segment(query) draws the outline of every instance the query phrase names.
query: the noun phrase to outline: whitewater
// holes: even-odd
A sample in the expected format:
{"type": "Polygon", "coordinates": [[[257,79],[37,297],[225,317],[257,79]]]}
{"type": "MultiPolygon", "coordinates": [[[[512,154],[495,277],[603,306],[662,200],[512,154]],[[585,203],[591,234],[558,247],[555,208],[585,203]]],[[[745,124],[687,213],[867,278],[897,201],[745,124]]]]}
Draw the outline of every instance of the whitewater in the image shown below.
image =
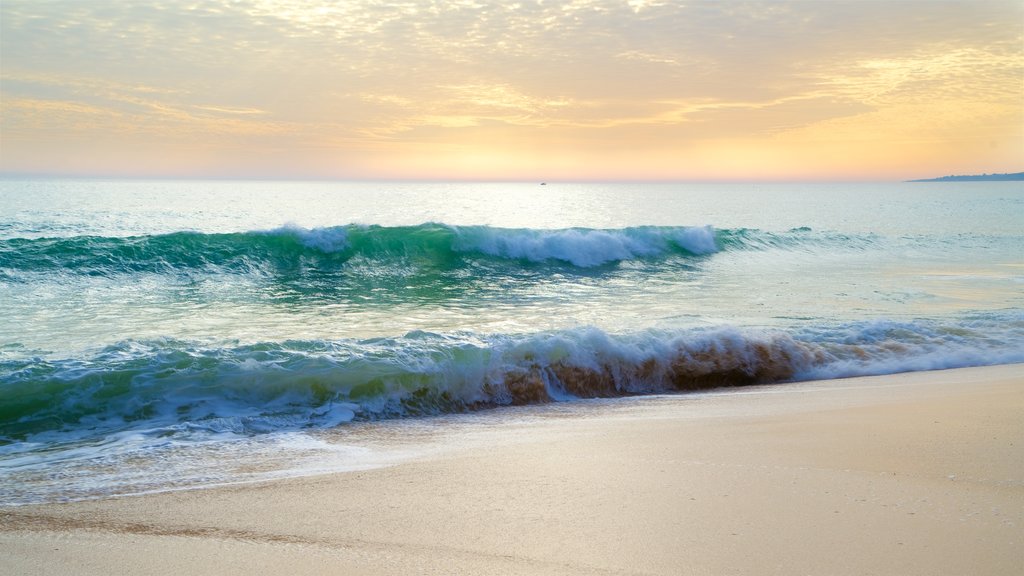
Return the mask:
{"type": "Polygon", "coordinates": [[[451,415],[516,417],[495,408],[590,400],[1024,361],[1024,191],[1020,183],[754,184],[490,183],[3,180],[0,191],[0,503],[8,505],[134,493],[380,465],[391,459],[354,432],[368,424],[457,426],[451,415]]]}

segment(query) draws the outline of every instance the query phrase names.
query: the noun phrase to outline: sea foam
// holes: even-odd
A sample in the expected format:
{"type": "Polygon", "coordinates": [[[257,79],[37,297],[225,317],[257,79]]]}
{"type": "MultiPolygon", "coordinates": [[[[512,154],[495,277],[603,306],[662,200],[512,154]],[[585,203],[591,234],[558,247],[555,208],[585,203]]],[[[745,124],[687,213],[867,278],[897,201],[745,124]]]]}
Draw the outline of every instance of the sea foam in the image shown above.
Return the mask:
{"type": "Polygon", "coordinates": [[[579,267],[592,267],[619,261],[662,256],[673,253],[673,246],[695,255],[709,254],[716,251],[714,231],[710,226],[691,228],[636,228],[616,230],[573,229],[561,230],[499,229],[482,227],[474,228],[453,228],[456,234],[455,250],[467,252],[475,251],[497,257],[541,262],[551,260],[566,262],[579,267]]]}
{"type": "Polygon", "coordinates": [[[285,429],[334,426],[353,420],[457,412],[499,406],[585,398],[691,390],[716,387],[1024,361],[1024,320],[1015,316],[948,324],[924,321],[896,323],[869,322],[829,328],[788,331],[727,327],[613,334],[592,327],[524,335],[495,335],[411,333],[403,337],[365,340],[297,341],[218,347],[171,341],[125,342],[84,357],[61,359],[23,358],[0,361],[0,386],[8,400],[0,411],[0,453],[18,451],[20,443],[78,441],[137,429],[163,437],[193,438],[221,434],[250,435],[285,429]]]}

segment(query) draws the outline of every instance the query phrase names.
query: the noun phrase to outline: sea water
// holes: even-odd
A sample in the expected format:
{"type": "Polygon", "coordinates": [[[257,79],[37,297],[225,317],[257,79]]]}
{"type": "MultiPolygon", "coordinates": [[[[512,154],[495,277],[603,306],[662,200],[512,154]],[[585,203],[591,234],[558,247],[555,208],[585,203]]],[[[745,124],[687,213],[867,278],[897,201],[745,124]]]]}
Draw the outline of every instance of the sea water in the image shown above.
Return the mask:
{"type": "Polygon", "coordinates": [[[354,433],[341,443],[324,431],[355,430],[365,422],[454,424],[438,415],[469,413],[486,420],[490,408],[734,386],[1024,361],[1024,184],[1016,182],[850,184],[488,183],[0,180],[0,502],[8,504],[108,495],[376,465],[386,459],[354,433]]]}

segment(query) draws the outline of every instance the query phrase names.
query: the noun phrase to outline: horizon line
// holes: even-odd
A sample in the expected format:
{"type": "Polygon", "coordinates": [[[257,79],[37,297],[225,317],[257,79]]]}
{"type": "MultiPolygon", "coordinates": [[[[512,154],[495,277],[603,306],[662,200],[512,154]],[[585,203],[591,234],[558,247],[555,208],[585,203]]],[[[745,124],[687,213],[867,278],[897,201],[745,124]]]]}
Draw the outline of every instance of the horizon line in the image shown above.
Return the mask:
{"type": "Polygon", "coordinates": [[[946,177],[878,178],[857,179],[853,178],[699,178],[557,178],[546,179],[530,178],[450,178],[428,177],[358,177],[300,176],[180,175],[88,174],[57,174],[26,172],[0,172],[0,180],[82,180],[105,181],[198,181],[217,182],[221,181],[256,182],[358,182],[429,183],[513,183],[546,185],[551,184],[615,183],[676,184],[833,184],[907,183],[946,177]]]}

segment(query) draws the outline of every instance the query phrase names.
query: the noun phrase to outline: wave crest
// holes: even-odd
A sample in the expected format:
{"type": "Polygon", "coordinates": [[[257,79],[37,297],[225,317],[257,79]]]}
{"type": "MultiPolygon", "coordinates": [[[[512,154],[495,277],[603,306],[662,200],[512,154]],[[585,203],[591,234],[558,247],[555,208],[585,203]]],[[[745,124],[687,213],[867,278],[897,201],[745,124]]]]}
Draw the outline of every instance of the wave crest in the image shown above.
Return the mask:
{"type": "Polygon", "coordinates": [[[594,328],[522,336],[412,333],[404,337],[356,341],[302,341],[207,349],[182,342],[125,342],[86,358],[59,360],[30,359],[0,360],[0,392],[9,400],[0,407],[0,437],[11,443],[38,436],[42,440],[100,436],[126,429],[164,430],[166,434],[213,432],[256,433],[283,428],[335,425],[348,420],[456,412],[502,405],[689,390],[797,380],[1024,361],[1024,322],[1001,320],[961,325],[875,323],[828,329],[826,337],[807,330],[798,333],[753,331],[730,328],[611,335],[594,328]]]}
{"type": "Polygon", "coordinates": [[[553,230],[505,229],[485,227],[452,227],[457,237],[453,246],[459,252],[477,252],[502,258],[527,260],[533,262],[555,260],[586,268],[620,261],[664,256],[682,251],[694,255],[704,255],[717,251],[714,229],[710,226],[687,228],[669,228],[641,227],[616,230],[576,229],[553,230]]]}
{"type": "Polygon", "coordinates": [[[416,226],[394,227],[352,225],[307,229],[292,225],[270,230],[240,233],[220,233],[180,232],[155,236],[119,237],[78,236],[62,238],[0,239],[0,269],[6,276],[19,272],[56,271],[93,275],[112,275],[128,273],[187,273],[192,271],[293,273],[342,271],[352,258],[386,265],[399,265],[401,261],[414,261],[420,266],[440,268],[457,267],[484,257],[508,262],[551,263],[587,268],[631,260],[710,255],[718,250],[718,232],[710,226],[692,227],[641,227],[609,230],[587,229],[538,230],[497,228],[485,226],[451,226],[431,223],[416,226]]]}
{"type": "Polygon", "coordinates": [[[206,233],[186,231],[160,235],[129,237],[78,236],[55,238],[12,238],[0,240],[0,274],[13,279],[21,272],[54,271],[91,275],[113,275],[129,273],[178,273],[207,272],[222,273],[317,274],[346,272],[351,260],[399,269],[413,262],[419,268],[448,269],[473,266],[482,260],[496,261],[505,266],[550,265],[586,269],[639,260],[653,263],[685,261],[712,256],[720,251],[845,249],[864,250],[879,241],[873,236],[855,237],[800,228],[778,233],[749,229],[717,229],[711,226],[641,226],[616,229],[569,228],[561,229],[504,228],[428,223],[414,226],[349,225],[307,229],[294,225],[260,231],[232,233],[206,233]]]}

